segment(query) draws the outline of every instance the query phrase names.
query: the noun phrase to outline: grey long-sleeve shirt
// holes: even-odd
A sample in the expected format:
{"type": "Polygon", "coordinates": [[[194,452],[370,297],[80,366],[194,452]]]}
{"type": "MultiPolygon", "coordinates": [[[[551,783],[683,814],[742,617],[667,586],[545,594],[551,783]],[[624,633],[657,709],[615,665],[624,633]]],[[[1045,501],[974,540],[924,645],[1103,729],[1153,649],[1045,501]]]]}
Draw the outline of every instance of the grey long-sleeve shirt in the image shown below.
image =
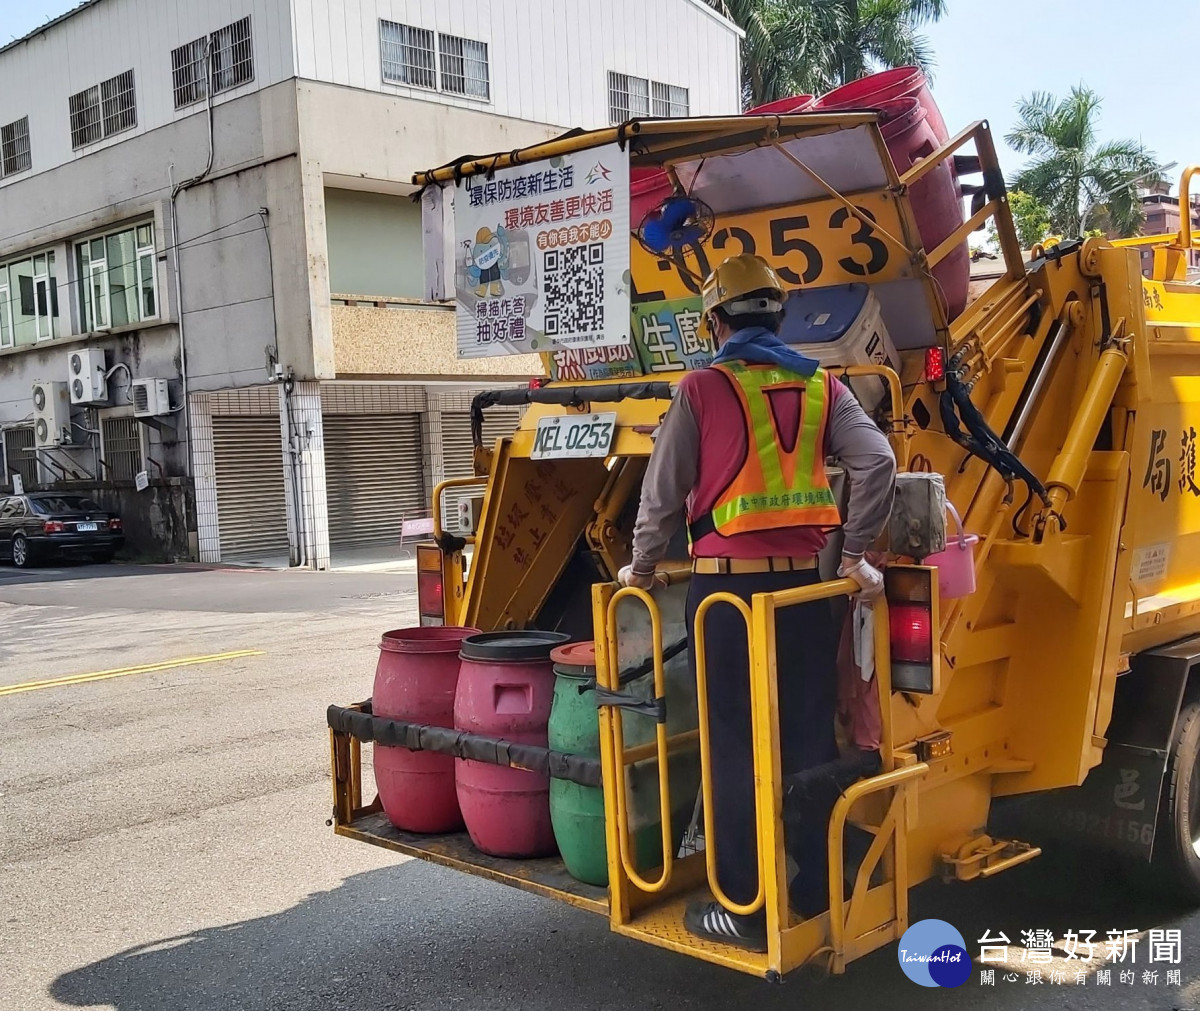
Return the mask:
{"type": "MultiPolygon", "coordinates": [[[[632,568],[640,574],[650,573],[665,556],[667,546],[683,520],[689,501],[695,516],[708,512],[739,463],[726,452],[732,431],[741,430],[740,444],[748,451],[740,409],[725,377],[715,370],[704,370],[685,376],[661,426],[643,484],[639,512],[634,531],[632,568]]],[[[849,389],[835,385],[825,435],[825,456],[835,458],[845,471],[849,486],[849,499],[843,526],[845,554],[858,556],[868,549],[885,525],[892,505],[896,463],[888,441],[866,414],[849,389]]],[[[815,554],[824,545],[825,537],[819,528],[794,528],[726,537],[709,533],[696,546],[698,555],[727,554],[737,557],[815,554]]]]}

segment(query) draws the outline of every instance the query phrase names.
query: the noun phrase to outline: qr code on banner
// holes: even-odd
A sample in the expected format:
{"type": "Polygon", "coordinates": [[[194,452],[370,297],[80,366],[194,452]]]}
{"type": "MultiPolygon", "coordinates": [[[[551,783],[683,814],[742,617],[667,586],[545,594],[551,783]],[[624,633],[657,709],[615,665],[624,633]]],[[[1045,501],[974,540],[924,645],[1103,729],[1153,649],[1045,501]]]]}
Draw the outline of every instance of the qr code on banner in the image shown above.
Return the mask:
{"type": "Polygon", "coordinates": [[[600,242],[544,251],[543,272],[545,295],[544,323],[545,335],[552,338],[561,335],[592,334],[602,332],[604,327],[604,244],[600,242]]]}

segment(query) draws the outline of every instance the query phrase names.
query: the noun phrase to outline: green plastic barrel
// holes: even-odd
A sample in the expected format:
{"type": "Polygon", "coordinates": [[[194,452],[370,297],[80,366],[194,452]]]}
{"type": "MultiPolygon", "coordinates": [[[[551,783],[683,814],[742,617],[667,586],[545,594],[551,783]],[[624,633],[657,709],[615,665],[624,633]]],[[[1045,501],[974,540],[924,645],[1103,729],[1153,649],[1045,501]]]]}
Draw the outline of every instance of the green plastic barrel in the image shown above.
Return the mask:
{"type": "MultiPolygon", "coordinates": [[[[550,782],[550,812],[554,835],[568,873],[582,882],[603,887],[608,881],[603,789],[552,778],[550,782]]],[[[554,651],[556,681],[548,730],[549,747],[558,751],[600,758],[599,722],[594,689],[586,686],[595,676],[594,643],[572,643],[554,651]]],[[[662,865],[662,851],[657,760],[652,758],[635,764],[628,770],[626,785],[635,864],[640,871],[648,871],[662,865]]],[[[672,755],[672,835],[677,848],[691,813],[698,784],[698,764],[682,754],[678,763],[672,755]]],[[[624,742],[627,749],[655,741],[656,723],[651,718],[625,713],[623,719],[624,742]]],[[[648,699],[653,697],[653,676],[648,675],[625,686],[624,691],[648,699]]]]}

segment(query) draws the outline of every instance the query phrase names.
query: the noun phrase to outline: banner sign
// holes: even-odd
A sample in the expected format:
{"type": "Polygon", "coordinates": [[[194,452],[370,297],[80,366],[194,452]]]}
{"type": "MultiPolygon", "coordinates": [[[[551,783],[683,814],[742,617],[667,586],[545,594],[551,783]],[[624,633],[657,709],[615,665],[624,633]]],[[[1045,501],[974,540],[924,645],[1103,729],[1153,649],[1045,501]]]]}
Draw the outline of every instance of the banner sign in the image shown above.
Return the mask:
{"type": "Polygon", "coordinates": [[[627,152],[612,144],[465,179],[455,198],[455,280],[459,358],[474,358],[626,345],[630,343],[630,272],[629,169],[627,152]]]}
{"type": "Polygon", "coordinates": [[[632,313],[635,345],[644,373],[650,375],[668,372],[700,369],[709,365],[715,352],[711,339],[701,332],[701,299],[697,296],[634,304],[632,313]]]}

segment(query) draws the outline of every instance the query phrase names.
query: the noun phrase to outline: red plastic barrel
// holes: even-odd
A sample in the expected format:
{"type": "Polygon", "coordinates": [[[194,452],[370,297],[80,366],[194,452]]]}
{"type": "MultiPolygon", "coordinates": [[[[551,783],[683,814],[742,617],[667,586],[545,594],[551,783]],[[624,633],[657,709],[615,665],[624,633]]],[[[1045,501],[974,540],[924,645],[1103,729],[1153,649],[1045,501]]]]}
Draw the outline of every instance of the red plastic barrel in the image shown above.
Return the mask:
{"type": "Polygon", "coordinates": [[[630,225],[635,229],[640,225],[645,215],[659,206],[673,191],[673,186],[667,171],[653,167],[635,167],[630,169],[630,225]]]}
{"type": "Polygon", "coordinates": [[[825,111],[878,108],[888,101],[903,98],[916,98],[926,112],[929,125],[940,144],[949,138],[942,116],[929,88],[926,76],[919,67],[907,66],[887,70],[849,82],[823,95],[814,102],[812,111],[825,111]]]}
{"type": "MultiPolygon", "coordinates": [[[[547,746],[547,732],[555,681],[550,652],[570,638],[567,634],[541,631],[488,632],[466,638],[462,644],[458,690],[454,706],[454,728],[512,742],[547,746]]],[[[537,857],[556,852],[549,805],[549,777],[538,773],[464,759],[455,759],[458,802],[472,842],[481,852],[500,857],[537,857]]]]}
{"type": "MultiPolygon", "coordinates": [[[[946,159],[909,188],[909,199],[925,250],[930,253],[963,222],[962,198],[950,160],[946,159]]],[[[913,96],[884,102],[880,107],[880,129],[897,172],[902,175],[915,164],[930,155],[939,144],[925,107],[913,96]]],[[[965,307],[968,298],[970,261],[968,245],[965,241],[947,255],[932,271],[946,298],[948,319],[954,319],[965,307]]]]}
{"type": "MultiPolygon", "coordinates": [[[[453,726],[454,701],[459,669],[458,653],[464,638],[477,633],[476,629],[456,627],[418,627],[388,631],[382,636],[372,698],[372,712],[377,716],[445,727],[453,726]]],[[[454,832],[464,827],[455,790],[453,757],[429,752],[375,745],[373,755],[375,779],[383,808],[391,823],[402,830],[425,833],[454,832]]]]}
{"type": "Polygon", "coordinates": [[[816,100],[814,95],[804,94],[784,98],[750,108],[743,114],[748,115],[772,115],[797,114],[808,111],[816,100]]]}

